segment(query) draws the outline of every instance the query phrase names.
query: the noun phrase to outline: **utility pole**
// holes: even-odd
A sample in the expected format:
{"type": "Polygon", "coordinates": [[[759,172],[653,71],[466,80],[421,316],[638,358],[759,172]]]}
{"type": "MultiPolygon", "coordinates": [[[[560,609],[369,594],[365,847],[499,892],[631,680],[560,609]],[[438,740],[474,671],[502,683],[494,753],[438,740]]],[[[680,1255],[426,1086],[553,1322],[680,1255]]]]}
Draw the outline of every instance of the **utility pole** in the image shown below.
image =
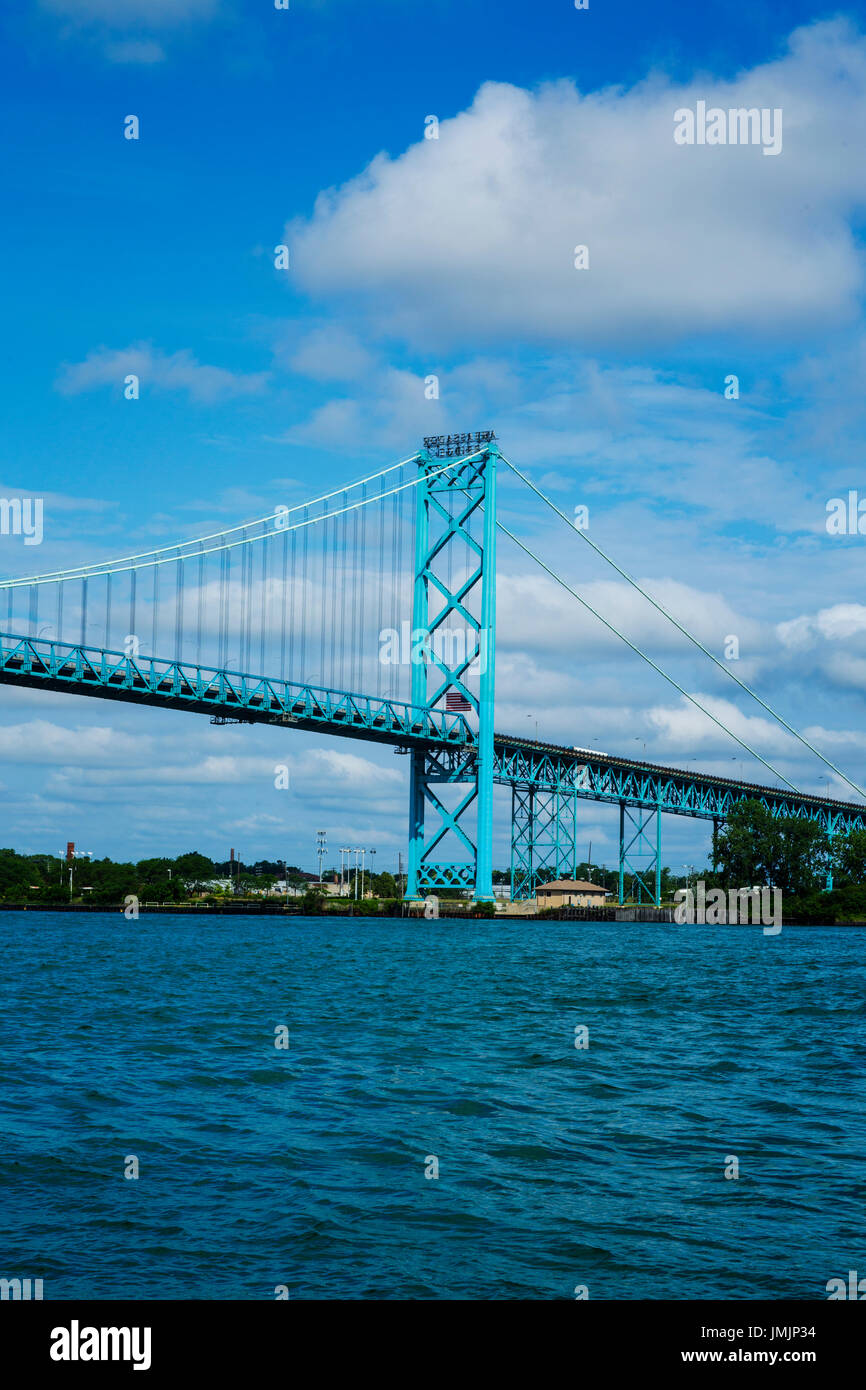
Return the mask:
{"type": "Polygon", "coordinates": [[[317,846],[316,851],[319,863],[319,884],[321,885],[322,881],[323,863],[324,858],[327,852],[326,830],[317,830],[317,846]]]}
{"type": "Polygon", "coordinates": [[[361,852],[359,848],[355,847],[353,851],[355,856],[355,862],[354,867],[355,871],[354,894],[355,901],[358,897],[358,878],[359,856],[361,852]]]}
{"type": "Polygon", "coordinates": [[[373,889],[373,885],[374,869],[376,850],[370,848],[369,853],[371,857],[370,884],[372,895],[373,889]]]}
{"type": "MultiPolygon", "coordinates": [[[[67,850],[67,862],[69,866],[69,892],[71,901],[73,890],[73,882],[74,862],[75,858],[88,858],[92,861],[92,852],[86,851],[76,851],[72,847],[71,852],[67,850]]],[[[62,881],[62,863],[61,865],[61,883],[62,881]]]]}

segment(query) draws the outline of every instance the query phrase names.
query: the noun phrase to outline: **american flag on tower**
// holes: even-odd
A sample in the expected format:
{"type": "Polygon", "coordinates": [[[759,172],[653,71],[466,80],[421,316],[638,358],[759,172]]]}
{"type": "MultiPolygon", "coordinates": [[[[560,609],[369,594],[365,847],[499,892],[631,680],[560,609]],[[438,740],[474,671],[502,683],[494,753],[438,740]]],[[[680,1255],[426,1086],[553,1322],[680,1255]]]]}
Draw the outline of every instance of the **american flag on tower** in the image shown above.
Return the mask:
{"type": "Polygon", "coordinates": [[[467,712],[472,710],[472,704],[458,691],[449,689],[446,693],[446,711],[457,712],[467,712]]]}

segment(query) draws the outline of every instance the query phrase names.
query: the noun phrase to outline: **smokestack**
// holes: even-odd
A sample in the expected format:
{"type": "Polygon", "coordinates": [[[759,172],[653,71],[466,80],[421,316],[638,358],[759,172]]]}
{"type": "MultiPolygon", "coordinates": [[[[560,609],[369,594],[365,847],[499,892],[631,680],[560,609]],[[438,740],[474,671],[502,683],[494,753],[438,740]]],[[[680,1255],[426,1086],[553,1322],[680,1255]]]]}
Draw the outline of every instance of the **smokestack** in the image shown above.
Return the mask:
{"type": "Polygon", "coordinates": [[[73,861],[74,857],[75,846],[74,842],[67,842],[66,853],[66,862],[69,863],[73,861]]]}

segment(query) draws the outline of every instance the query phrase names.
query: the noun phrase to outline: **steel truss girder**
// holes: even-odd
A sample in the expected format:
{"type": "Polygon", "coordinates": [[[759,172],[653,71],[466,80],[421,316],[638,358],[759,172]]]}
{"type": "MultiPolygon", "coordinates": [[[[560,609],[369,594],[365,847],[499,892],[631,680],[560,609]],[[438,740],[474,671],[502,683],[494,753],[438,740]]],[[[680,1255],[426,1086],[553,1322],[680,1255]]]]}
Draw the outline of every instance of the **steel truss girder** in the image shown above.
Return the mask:
{"type": "Polygon", "coordinates": [[[819,823],[829,835],[847,834],[856,829],[866,829],[866,806],[850,803],[828,802],[824,799],[773,788],[742,785],[664,769],[621,767],[616,759],[583,760],[567,748],[534,748],[497,736],[494,751],[494,780],[501,784],[564,792],[582,799],[611,804],[627,804],[695,818],[726,820],[734,806],[746,800],[757,800],[777,818],[789,816],[819,823]]]}
{"type": "MultiPolygon", "coordinates": [[[[424,747],[434,759],[429,768],[430,780],[459,781],[462,773],[473,779],[478,734],[459,713],[220,669],[150,657],[132,657],[104,649],[0,633],[0,684],[17,685],[271,724],[387,743],[410,750],[424,747]]],[[[866,828],[866,807],[772,788],[751,786],[665,769],[623,767],[627,760],[578,758],[570,748],[534,748],[499,735],[490,756],[493,782],[565,793],[584,800],[640,806],[671,814],[723,821],[738,802],[756,799],[776,817],[789,816],[821,824],[830,837],[866,828]]]]}
{"type": "Polygon", "coordinates": [[[0,682],[239,718],[244,722],[266,722],[395,744],[425,747],[437,742],[455,747],[463,759],[474,752],[475,735],[461,714],[421,708],[399,702],[150,657],[127,655],[78,645],[0,634],[0,682]]]}
{"type": "Polygon", "coordinates": [[[572,877],[576,874],[576,798],[558,791],[546,791],[514,784],[512,791],[511,896],[514,901],[535,897],[538,885],[553,878],[572,877]]]}

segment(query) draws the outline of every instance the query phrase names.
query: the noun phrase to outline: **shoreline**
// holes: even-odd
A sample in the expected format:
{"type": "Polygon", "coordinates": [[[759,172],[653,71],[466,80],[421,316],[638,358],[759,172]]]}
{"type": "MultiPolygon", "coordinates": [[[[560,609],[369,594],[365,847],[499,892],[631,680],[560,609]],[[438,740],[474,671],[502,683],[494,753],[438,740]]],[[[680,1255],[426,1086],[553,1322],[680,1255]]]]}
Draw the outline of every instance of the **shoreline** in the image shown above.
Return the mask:
{"type": "MultiPolygon", "coordinates": [[[[135,915],[171,915],[197,917],[230,916],[260,916],[284,918],[381,919],[426,921],[422,907],[414,907],[405,911],[338,909],[315,911],[293,906],[243,903],[227,905],[182,904],[140,904],[135,915]]],[[[542,913],[490,913],[482,909],[451,910],[443,912],[438,919],[498,921],[502,923],[553,921],[589,921],[628,925],[643,924],[688,925],[673,923],[673,908],[625,907],[611,909],[593,908],[550,909],[542,913]]],[[[55,913],[97,915],[125,915],[125,904],[0,903],[0,912],[55,913]]],[[[866,918],[834,922],[809,922],[783,921],[783,927],[805,926],[830,927],[865,927],[866,918]]],[[[755,922],[729,925],[756,926],[755,922]]]]}

